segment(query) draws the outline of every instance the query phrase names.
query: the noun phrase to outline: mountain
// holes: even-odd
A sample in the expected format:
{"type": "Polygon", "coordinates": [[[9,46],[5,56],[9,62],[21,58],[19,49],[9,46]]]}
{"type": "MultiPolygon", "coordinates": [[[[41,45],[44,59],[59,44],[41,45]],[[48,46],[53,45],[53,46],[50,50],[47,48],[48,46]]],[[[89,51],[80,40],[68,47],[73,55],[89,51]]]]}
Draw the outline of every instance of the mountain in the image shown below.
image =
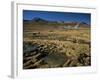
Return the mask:
{"type": "Polygon", "coordinates": [[[36,17],[31,20],[23,20],[24,26],[25,27],[31,27],[33,29],[42,29],[40,28],[45,29],[75,29],[86,28],[90,28],[90,25],[84,22],[67,22],[59,21],[61,22],[54,21],[50,21],[37,17],[36,17]],[[41,26],[42,26],[42,27],[41,28],[41,26]]]}
{"type": "Polygon", "coordinates": [[[31,22],[49,22],[47,20],[40,18],[36,17],[32,19],[31,22]]]}
{"type": "Polygon", "coordinates": [[[32,20],[23,20],[23,23],[28,23],[32,20]]]}
{"type": "Polygon", "coordinates": [[[29,23],[37,22],[50,23],[60,23],[68,25],[74,25],[78,24],[86,26],[90,26],[90,25],[84,22],[69,22],[57,21],[51,21],[47,20],[37,17],[36,17],[31,20],[23,20],[24,24],[25,23],[31,22],[29,23]]]}
{"type": "Polygon", "coordinates": [[[79,24],[87,27],[90,27],[90,24],[84,23],[86,22],[82,22],[79,24]]]}

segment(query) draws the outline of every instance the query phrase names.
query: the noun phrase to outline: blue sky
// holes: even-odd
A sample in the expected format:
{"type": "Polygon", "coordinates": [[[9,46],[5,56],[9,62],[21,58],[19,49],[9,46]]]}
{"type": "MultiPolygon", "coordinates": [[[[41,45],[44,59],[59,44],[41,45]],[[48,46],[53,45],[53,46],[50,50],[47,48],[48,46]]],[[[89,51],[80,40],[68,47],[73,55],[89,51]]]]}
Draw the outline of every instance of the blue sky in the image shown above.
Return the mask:
{"type": "Polygon", "coordinates": [[[67,12],[58,12],[44,11],[39,11],[27,10],[23,10],[23,19],[26,20],[31,20],[35,18],[36,17],[38,17],[46,20],[53,21],[58,21],[71,22],[84,22],[88,24],[91,24],[91,14],[89,13],[79,13],[71,12],[73,13],[67,12]]]}

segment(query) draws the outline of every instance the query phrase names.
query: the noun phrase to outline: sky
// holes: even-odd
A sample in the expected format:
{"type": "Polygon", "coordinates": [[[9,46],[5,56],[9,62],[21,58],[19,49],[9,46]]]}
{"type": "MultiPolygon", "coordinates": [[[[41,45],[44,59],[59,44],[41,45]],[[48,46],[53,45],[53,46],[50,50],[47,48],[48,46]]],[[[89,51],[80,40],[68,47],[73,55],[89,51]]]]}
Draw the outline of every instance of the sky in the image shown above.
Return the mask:
{"type": "Polygon", "coordinates": [[[45,11],[41,11],[27,10],[23,10],[23,19],[26,20],[31,20],[35,18],[36,17],[51,21],[58,21],[71,22],[84,22],[88,24],[91,24],[91,14],[89,13],[82,13],[68,12],[57,12],[45,11]]]}

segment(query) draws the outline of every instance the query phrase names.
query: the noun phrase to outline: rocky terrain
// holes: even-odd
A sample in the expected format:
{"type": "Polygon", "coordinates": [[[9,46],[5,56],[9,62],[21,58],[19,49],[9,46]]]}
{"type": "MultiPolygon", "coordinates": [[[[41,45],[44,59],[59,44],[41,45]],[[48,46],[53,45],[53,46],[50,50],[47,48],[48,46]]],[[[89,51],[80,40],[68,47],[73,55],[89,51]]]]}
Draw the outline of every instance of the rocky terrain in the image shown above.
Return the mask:
{"type": "Polygon", "coordinates": [[[37,19],[35,19],[31,21],[24,21],[23,29],[23,69],[28,69],[45,68],[49,68],[66,67],[75,67],[86,66],[90,66],[91,64],[91,43],[90,38],[91,40],[90,33],[90,26],[83,22],[79,24],[74,22],[67,23],[61,22],[60,23],[56,22],[48,22],[48,21],[36,18],[37,19]],[[77,29],[73,27],[76,26],[80,26],[77,29]],[[70,26],[72,27],[67,27],[70,26]]]}

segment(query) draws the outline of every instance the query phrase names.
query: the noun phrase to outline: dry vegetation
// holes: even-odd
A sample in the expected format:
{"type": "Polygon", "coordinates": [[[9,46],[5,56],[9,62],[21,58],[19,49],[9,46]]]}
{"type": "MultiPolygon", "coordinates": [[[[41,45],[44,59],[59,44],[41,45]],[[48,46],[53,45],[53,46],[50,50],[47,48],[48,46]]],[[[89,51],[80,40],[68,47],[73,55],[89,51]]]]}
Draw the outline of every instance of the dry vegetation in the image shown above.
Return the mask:
{"type": "Polygon", "coordinates": [[[38,30],[34,28],[34,30],[32,27],[28,27],[30,28],[26,30],[28,31],[24,31],[23,36],[24,37],[23,44],[23,69],[27,69],[42,68],[47,68],[64,67],[69,67],[86,66],[90,66],[91,64],[91,52],[90,54],[91,49],[90,32],[90,28],[85,29],[73,30],[69,30],[53,29],[42,29],[42,26],[39,31],[39,28],[38,30]]]}

